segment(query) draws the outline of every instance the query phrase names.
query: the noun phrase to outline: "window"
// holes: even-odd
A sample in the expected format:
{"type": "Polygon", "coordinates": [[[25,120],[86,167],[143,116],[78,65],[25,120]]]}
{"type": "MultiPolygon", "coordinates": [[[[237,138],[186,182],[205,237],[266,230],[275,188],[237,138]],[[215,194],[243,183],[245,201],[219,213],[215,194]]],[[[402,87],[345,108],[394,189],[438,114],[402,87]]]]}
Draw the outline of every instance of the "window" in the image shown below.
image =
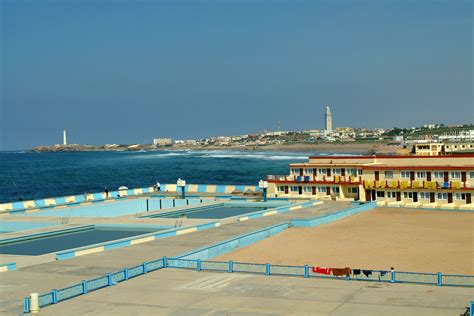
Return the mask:
{"type": "Polygon", "coordinates": [[[450,173],[450,177],[453,178],[461,178],[461,172],[455,171],[454,171],[450,173]]]}
{"type": "Polygon", "coordinates": [[[293,192],[298,192],[298,186],[292,186],[291,189],[293,192]]]}
{"type": "Polygon", "coordinates": [[[447,193],[445,192],[439,192],[437,195],[437,199],[440,200],[446,200],[447,198],[447,193]]]}
{"type": "Polygon", "coordinates": [[[420,199],[424,199],[429,200],[430,198],[430,193],[428,192],[420,192],[420,199]]]}
{"type": "Polygon", "coordinates": [[[320,193],[326,193],[326,187],[317,187],[317,192],[320,193]]]}
{"type": "Polygon", "coordinates": [[[440,179],[444,178],[444,172],[436,171],[434,173],[434,178],[436,178],[440,179]]]}
{"type": "Polygon", "coordinates": [[[303,192],[307,193],[311,193],[312,191],[312,187],[306,186],[303,187],[303,192]]]}
{"type": "Polygon", "coordinates": [[[387,198],[396,198],[396,193],[394,191],[391,191],[387,192],[387,198]]]}
{"type": "Polygon", "coordinates": [[[357,194],[358,192],[358,188],[356,187],[349,187],[348,189],[348,193],[353,194],[357,194]]]}
{"type": "Polygon", "coordinates": [[[332,192],[336,194],[339,194],[340,190],[339,191],[339,187],[332,187],[332,192]]]}
{"type": "Polygon", "coordinates": [[[470,171],[472,172],[469,172],[469,177],[472,179],[474,179],[474,171],[470,171]]]}
{"type": "Polygon", "coordinates": [[[458,200],[466,200],[466,194],[464,193],[456,193],[455,195],[455,199],[458,200]]]}
{"type": "Polygon", "coordinates": [[[348,170],[347,168],[347,172],[349,176],[357,176],[357,169],[353,168],[349,168],[348,170]]]}
{"type": "Polygon", "coordinates": [[[283,186],[278,186],[278,191],[280,191],[284,192],[285,191],[285,187],[283,186]]]}
{"type": "Polygon", "coordinates": [[[334,175],[340,175],[341,173],[341,169],[339,168],[334,168],[333,171],[334,175]]]}
{"type": "Polygon", "coordinates": [[[309,175],[313,174],[313,169],[307,168],[308,169],[304,169],[304,173],[307,174],[311,174],[309,175]]]}
{"type": "Polygon", "coordinates": [[[362,172],[362,169],[358,169],[358,174],[360,175],[364,174],[362,172]]]}
{"type": "Polygon", "coordinates": [[[412,199],[413,197],[413,193],[411,192],[403,192],[403,197],[406,199],[412,199]]]}
{"type": "Polygon", "coordinates": [[[410,171],[401,171],[401,178],[410,178],[410,171]]]}
{"type": "Polygon", "coordinates": [[[318,174],[325,175],[327,174],[327,169],[323,168],[319,168],[318,170],[318,174]]]}
{"type": "Polygon", "coordinates": [[[416,171],[416,177],[419,178],[426,178],[426,172],[422,171],[418,171],[417,173],[416,171]]]}
{"type": "Polygon", "coordinates": [[[384,174],[386,179],[393,179],[393,171],[385,171],[384,174]]]}
{"type": "Polygon", "coordinates": [[[384,191],[377,191],[376,194],[377,197],[384,197],[385,196],[384,191]]]}

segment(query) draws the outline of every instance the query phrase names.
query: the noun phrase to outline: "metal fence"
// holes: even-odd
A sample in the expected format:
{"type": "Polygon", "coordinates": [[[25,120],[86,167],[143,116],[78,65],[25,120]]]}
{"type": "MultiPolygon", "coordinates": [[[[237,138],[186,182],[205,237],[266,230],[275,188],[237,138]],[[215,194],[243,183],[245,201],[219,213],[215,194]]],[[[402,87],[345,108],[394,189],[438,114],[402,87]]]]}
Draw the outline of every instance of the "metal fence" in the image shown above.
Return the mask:
{"type": "MultiPolygon", "coordinates": [[[[39,306],[41,308],[67,300],[105,287],[111,286],[137,276],[145,274],[149,272],[161,269],[165,267],[166,258],[156,260],[142,263],[142,264],[111,273],[104,276],[89,280],[85,280],[80,283],[64,288],[57,290],[53,290],[47,293],[42,294],[38,296],[39,306]]],[[[24,313],[30,313],[30,298],[24,298],[24,313]]]]}
{"type": "MultiPolygon", "coordinates": [[[[162,257],[164,258],[147,262],[93,279],[89,280],[85,280],[80,283],[64,288],[39,295],[39,307],[42,308],[93,291],[116,284],[147,273],[153,271],[165,268],[175,268],[202,271],[219,271],[231,273],[248,273],[266,275],[297,276],[307,278],[316,278],[361,281],[424,284],[443,286],[474,287],[474,275],[460,275],[436,273],[403,272],[397,271],[369,270],[357,270],[357,274],[342,276],[327,275],[314,272],[309,265],[301,266],[293,266],[237,262],[229,261],[213,261],[162,257]]],[[[24,298],[24,313],[30,312],[30,298],[24,298]]]]}

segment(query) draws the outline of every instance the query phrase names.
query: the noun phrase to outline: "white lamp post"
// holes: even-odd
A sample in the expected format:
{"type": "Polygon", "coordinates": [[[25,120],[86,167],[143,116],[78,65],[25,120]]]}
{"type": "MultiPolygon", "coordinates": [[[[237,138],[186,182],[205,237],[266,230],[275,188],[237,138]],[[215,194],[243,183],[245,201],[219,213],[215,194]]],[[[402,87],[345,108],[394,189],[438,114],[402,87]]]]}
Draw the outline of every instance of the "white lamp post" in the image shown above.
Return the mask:
{"type": "Polygon", "coordinates": [[[181,188],[181,195],[182,199],[185,199],[185,191],[186,181],[179,178],[177,181],[177,187],[181,188]]]}
{"type": "Polygon", "coordinates": [[[258,184],[259,188],[262,189],[263,189],[263,194],[264,202],[267,202],[267,194],[268,182],[263,180],[260,180],[258,184]]]}

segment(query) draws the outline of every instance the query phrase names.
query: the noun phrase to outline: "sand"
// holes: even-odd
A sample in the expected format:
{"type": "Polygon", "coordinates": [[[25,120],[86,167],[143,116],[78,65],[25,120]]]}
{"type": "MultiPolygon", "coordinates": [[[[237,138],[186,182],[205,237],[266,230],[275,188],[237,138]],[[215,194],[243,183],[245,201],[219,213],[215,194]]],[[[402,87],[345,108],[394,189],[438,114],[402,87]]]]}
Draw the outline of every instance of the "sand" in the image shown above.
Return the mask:
{"type": "Polygon", "coordinates": [[[393,266],[397,271],[436,272],[474,275],[474,213],[438,211],[419,211],[399,209],[376,209],[371,211],[353,216],[333,223],[313,228],[290,228],[278,235],[224,255],[211,259],[215,260],[231,260],[239,262],[271,263],[275,264],[344,267],[387,270],[393,266]]]}

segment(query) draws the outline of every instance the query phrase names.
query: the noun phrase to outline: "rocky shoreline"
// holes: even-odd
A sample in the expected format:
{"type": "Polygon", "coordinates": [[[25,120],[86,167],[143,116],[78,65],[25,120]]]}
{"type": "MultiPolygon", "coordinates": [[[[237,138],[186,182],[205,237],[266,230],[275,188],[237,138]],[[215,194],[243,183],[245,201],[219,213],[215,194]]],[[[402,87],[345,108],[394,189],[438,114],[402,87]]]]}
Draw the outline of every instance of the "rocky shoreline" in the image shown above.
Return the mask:
{"type": "Polygon", "coordinates": [[[309,151],[348,152],[367,154],[379,153],[384,154],[406,154],[408,151],[400,146],[389,146],[385,143],[375,142],[365,142],[363,143],[317,143],[313,144],[305,143],[298,143],[260,146],[181,146],[177,145],[171,146],[158,146],[151,144],[119,145],[80,145],[78,144],[64,145],[38,146],[31,149],[35,152],[74,152],[97,151],[141,151],[164,150],[237,150],[260,151],[309,151]]]}

